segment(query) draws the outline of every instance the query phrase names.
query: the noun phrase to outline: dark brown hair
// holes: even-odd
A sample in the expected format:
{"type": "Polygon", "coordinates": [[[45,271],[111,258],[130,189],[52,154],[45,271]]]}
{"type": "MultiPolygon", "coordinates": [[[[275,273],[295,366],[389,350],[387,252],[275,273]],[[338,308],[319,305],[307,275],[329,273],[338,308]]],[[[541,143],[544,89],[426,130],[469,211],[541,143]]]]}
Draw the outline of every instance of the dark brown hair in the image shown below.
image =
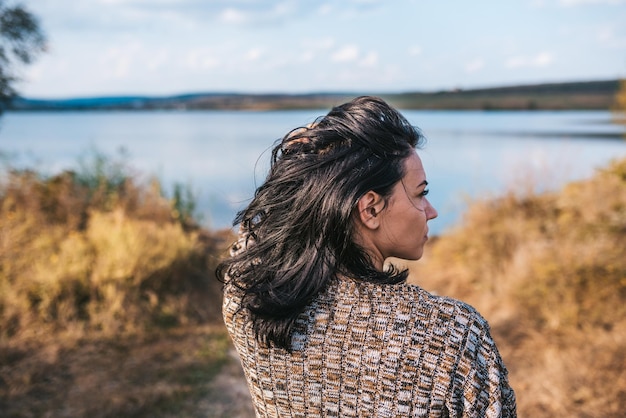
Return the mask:
{"type": "Polygon", "coordinates": [[[292,328],[297,317],[319,292],[338,274],[359,280],[392,283],[406,279],[407,271],[377,271],[365,250],[355,243],[352,215],[358,199],[371,189],[386,198],[403,175],[403,162],[423,140],[419,130],[411,125],[401,114],[378,97],[359,97],[337,107],[311,125],[290,131],[273,149],[271,167],[265,181],[256,191],[252,202],[237,215],[234,224],[239,224],[253,242],[247,250],[223,262],[218,269],[218,277],[238,287],[243,293],[242,308],[249,310],[257,338],[267,344],[290,349],[292,328]]]}

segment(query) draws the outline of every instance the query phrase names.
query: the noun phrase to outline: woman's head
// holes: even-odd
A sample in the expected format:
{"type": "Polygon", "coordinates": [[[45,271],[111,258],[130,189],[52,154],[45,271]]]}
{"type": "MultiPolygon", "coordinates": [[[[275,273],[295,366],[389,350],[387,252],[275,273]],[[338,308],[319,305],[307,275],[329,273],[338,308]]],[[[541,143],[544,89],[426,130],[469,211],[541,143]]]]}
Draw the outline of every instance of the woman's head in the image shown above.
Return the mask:
{"type": "Polygon", "coordinates": [[[419,132],[400,114],[380,99],[371,97],[360,97],[350,102],[332,109],[327,115],[307,127],[297,129],[286,135],[273,151],[272,167],[265,183],[258,189],[255,199],[268,203],[270,207],[257,218],[250,216],[241,218],[246,228],[254,232],[257,228],[271,232],[284,227],[291,240],[298,240],[307,243],[318,242],[335,250],[336,260],[340,265],[351,260],[343,260],[342,254],[344,247],[355,241],[354,214],[359,199],[369,191],[373,191],[386,200],[405,173],[405,160],[415,154],[414,147],[421,145],[422,138],[419,132]]]}
{"type": "Polygon", "coordinates": [[[360,280],[392,283],[406,279],[406,272],[384,271],[378,257],[390,252],[383,248],[392,248],[391,241],[385,243],[383,237],[398,230],[391,217],[378,217],[385,220],[378,229],[366,222],[365,215],[399,208],[398,184],[407,193],[403,180],[408,169],[415,174],[416,148],[422,144],[422,136],[405,118],[379,98],[359,97],[332,110],[313,124],[291,131],[273,148],[271,168],[265,181],[257,190],[250,205],[238,214],[236,221],[254,242],[248,250],[224,263],[221,268],[244,292],[244,304],[251,312],[257,333],[262,339],[285,346],[292,322],[302,309],[337,274],[360,280]]]}
{"type": "Polygon", "coordinates": [[[426,175],[420,158],[417,153],[413,153],[403,161],[404,171],[402,179],[396,183],[389,196],[384,197],[371,190],[359,199],[355,216],[355,222],[357,226],[357,241],[370,255],[377,268],[382,269],[384,260],[390,257],[395,257],[411,260],[416,260],[421,258],[425,244],[428,238],[428,229],[427,222],[437,216],[437,212],[426,197],[428,193],[426,175]]]}

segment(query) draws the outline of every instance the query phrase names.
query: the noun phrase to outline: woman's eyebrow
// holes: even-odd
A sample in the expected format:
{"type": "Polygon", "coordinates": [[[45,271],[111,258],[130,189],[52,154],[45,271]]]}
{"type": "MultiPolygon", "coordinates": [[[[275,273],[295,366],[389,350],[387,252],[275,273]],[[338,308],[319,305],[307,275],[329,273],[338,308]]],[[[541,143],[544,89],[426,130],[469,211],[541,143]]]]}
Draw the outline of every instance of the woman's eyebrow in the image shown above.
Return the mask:
{"type": "Polygon", "coordinates": [[[425,180],[421,182],[417,187],[418,188],[422,186],[427,186],[429,184],[428,181],[425,180]]]}

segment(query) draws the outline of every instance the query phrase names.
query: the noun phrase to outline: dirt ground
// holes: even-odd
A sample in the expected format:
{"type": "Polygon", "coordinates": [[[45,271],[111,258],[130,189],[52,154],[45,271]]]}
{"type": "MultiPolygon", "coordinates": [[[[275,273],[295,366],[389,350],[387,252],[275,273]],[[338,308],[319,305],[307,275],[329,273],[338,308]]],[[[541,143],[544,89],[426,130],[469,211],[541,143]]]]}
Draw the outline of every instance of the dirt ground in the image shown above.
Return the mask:
{"type": "Polygon", "coordinates": [[[222,328],[208,326],[183,329],[154,335],[108,338],[92,338],[74,339],[59,337],[55,339],[14,341],[6,341],[0,345],[0,417],[76,417],[105,418],[122,416],[140,418],[193,418],[198,417],[243,418],[254,417],[249,391],[236,353],[222,328]]]}
{"type": "Polygon", "coordinates": [[[211,383],[209,387],[209,395],[198,407],[199,413],[206,417],[215,418],[254,418],[255,416],[250,395],[240,363],[236,351],[231,347],[228,353],[228,358],[220,372],[211,383]]]}

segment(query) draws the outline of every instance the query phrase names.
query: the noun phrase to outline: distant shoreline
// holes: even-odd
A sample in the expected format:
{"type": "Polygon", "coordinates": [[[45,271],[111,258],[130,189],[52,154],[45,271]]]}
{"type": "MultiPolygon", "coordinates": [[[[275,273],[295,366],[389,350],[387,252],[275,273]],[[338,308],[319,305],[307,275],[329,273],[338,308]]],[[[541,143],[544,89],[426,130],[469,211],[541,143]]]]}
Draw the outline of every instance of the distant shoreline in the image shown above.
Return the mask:
{"type": "MultiPolygon", "coordinates": [[[[615,96],[619,88],[619,79],[611,80],[537,84],[464,90],[458,89],[432,92],[378,93],[373,94],[383,98],[396,107],[402,109],[425,110],[610,110],[614,103],[615,96]]],[[[367,92],[343,92],[339,93],[280,94],[210,93],[199,93],[160,97],[136,96],[118,96],[62,99],[49,99],[17,98],[6,111],[38,111],[161,110],[252,110],[256,111],[275,110],[296,110],[329,108],[361,95],[372,94],[367,92]]]]}

